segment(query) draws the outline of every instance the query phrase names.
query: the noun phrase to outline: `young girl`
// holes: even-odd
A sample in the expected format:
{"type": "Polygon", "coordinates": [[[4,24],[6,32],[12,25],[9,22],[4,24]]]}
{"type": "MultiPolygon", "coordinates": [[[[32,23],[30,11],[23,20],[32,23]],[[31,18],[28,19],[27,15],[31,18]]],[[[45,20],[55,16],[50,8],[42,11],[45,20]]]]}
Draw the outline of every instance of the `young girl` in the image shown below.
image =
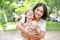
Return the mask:
{"type": "MultiPolygon", "coordinates": [[[[33,20],[34,16],[33,11],[32,10],[28,10],[26,13],[25,18],[25,23],[22,24],[21,27],[23,29],[28,33],[38,35],[40,34],[40,29],[37,23],[37,21],[33,20]]],[[[22,35],[24,37],[28,39],[26,40],[39,40],[40,38],[39,37],[35,38],[34,39],[31,35],[27,35],[26,37],[26,34],[23,30],[22,35]]]]}

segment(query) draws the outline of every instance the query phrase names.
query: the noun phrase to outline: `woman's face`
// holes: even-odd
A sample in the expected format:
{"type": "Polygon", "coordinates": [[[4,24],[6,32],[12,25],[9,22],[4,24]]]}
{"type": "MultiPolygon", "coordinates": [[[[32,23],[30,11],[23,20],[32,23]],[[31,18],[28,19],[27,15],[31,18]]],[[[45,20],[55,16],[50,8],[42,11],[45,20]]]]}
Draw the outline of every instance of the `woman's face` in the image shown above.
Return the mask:
{"type": "Polygon", "coordinates": [[[42,6],[40,6],[36,8],[34,12],[36,18],[39,18],[43,16],[44,12],[44,10],[42,6]]]}
{"type": "Polygon", "coordinates": [[[32,19],[34,18],[34,15],[32,10],[29,10],[26,15],[27,18],[32,19]]]}

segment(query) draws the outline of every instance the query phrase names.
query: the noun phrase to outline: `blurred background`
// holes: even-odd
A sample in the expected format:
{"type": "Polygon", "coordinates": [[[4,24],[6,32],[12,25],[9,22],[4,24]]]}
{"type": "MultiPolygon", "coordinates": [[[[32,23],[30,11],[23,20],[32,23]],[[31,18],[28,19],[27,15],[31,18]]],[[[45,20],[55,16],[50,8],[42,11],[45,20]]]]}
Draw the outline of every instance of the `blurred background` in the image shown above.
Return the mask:
{"type": "Polygon", "coordinates": [[[56,40],[60,40],[60,34],[59,36],[60,32],[60,0],[0,0],[0,39],[2,40],[20,40],[20,36],[18,35],[20,35],[16,28],[16,25],[19,20],[23,17],[25,13],[28,9],[32,9],[36,4],[36,3],[40,2],[46,4],[48,10],[48,14],[49,14],[47,19],[46,28],[47,32],[46,33],[46,38],[45,36],[44,40],[54,40],[52,39],[56,40]],[[6,36],[6,37],[5,38],[5,36],[6,36]],[[9,39],[7,39],[7,38],[8,38],[9,39]]]}

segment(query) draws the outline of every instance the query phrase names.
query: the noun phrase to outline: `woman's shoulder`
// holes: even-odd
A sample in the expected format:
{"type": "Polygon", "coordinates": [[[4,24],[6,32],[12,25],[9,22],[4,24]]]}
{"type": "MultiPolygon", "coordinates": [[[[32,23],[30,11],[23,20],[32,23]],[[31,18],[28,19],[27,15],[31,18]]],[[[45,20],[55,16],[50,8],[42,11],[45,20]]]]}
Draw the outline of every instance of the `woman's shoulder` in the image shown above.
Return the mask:
{"type": "Polygon", "coordinates": [[[42,24],[47,22],[46,21],[46,20],[45,20],[42,19],[38,22],[42,24]]]}
{"type": "Polygon", "coordinates": [[[41,20],[42,22],[46,22],[46,20],[42,19],[41,20]]]}

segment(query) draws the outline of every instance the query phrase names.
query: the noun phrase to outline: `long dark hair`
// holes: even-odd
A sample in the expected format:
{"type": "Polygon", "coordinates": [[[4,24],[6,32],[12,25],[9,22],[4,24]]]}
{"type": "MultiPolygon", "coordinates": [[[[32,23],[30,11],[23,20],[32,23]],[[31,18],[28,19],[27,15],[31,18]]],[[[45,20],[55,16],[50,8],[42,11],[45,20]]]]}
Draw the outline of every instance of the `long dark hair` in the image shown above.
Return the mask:
{"type": "MultiPolygon", "coordinates": [[[[37,7],[42,6],[44,10],[44,14],[41,18],[45,20],[46,20],[48,15],[47,10],[47,8],[45,4],[41,3],[37,3],[34,7],[33,9],[33,13],[37,7]]],[[[34,15],[34,17],[35,17],[35,16],[34,15]]]]}

